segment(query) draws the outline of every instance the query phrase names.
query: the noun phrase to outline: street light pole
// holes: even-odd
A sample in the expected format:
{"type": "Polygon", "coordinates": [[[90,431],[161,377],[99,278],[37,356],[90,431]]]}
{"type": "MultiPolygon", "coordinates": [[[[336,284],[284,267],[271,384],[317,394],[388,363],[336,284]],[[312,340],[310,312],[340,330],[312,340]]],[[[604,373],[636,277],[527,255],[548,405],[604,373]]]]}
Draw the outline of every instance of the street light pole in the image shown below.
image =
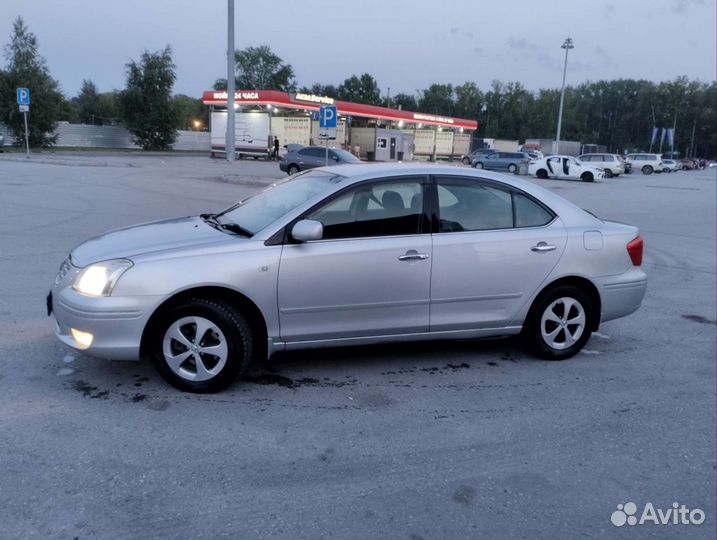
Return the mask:
{"type": "Polygon", "coordinates": [[[560,98],[558,122],[557,127],[557,133],[553,151],[553,153],[559,153],[559,145],[561,134],[562,120],[564,100],[564,95],[566,75],[568,55],[568,51],[574,48],[572,39],[568,37],[560,47],[565,50],[565,56],[561,90],[560,98]]]}
{"type": "Polygon", "coordinates": [[[227,55],[227,126],[225,140],[225,148],[226,158],[229,163],[235,161],[235,85],[234,36],[234,0],[228,0],[228,32],[227,55]]]}

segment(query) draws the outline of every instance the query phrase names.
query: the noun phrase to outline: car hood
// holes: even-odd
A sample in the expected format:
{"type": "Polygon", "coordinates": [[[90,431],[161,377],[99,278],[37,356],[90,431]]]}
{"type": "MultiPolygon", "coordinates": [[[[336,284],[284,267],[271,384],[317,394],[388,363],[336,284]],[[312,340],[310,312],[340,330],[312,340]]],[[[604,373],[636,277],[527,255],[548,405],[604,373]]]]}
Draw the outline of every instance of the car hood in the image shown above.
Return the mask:
{"type": "Polygon", "coordinates": [[[127,258],[148,253],[196,246],[225,241],[229,238],[227,234],[216,229],[207,224],[199,217],[184,217],[182,218],[164,220],[111,231],[82,243],[71,252],[71,259],[74,266],[83,267],[99,261],[120,258],[127,258]]]}

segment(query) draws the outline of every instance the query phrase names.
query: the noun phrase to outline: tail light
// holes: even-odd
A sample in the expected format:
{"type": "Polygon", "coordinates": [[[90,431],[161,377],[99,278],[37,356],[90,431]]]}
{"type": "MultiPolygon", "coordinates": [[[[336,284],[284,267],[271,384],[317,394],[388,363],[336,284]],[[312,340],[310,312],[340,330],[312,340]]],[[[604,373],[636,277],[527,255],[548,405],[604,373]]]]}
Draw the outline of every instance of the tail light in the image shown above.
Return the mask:
{"type": "Polygon", "coordinates": [[[634,266],[641,266],[643,257],[643,250],[644,246],[643,239],[639,236],[638,236],[627,244],[627,250],[632,262],[634,266]]]}

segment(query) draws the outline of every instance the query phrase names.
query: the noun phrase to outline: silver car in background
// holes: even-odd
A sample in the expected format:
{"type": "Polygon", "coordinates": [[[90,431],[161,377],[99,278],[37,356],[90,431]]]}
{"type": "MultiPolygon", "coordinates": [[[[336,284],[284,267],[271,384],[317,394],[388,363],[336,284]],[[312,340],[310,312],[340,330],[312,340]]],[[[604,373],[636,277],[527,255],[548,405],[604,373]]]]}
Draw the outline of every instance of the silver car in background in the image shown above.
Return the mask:
{"type": "Polygon", "coordinates": [[[149,355],[162,377],[182,390],[201,392],[221,390],[246,371],[251,361],[281,350],[408,340],[458,339],[519,334],[534,354],[552,360],[565,359],[579,352],[600,324],[638,310],[646,290],[646,276],[641,268],[643,243],[636,227],[599,219],[530,181],[495,173],[447,166],[379,164],[373,166],[349,165],[315,169],[286,179],[220,213],[174,219],[117,230],[80,244],[63,262],[48,299],[48,310],[55,313],[57,337],[69,346],[95,356],[131,361],[149,355]]]}

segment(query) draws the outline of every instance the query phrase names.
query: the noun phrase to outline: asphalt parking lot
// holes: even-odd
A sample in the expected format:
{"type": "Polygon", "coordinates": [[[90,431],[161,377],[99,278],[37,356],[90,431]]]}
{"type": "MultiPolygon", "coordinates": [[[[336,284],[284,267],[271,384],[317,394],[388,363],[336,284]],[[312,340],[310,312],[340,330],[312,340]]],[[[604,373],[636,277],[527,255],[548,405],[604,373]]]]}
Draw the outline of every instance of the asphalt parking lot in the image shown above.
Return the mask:
{"type": "Polygon", "coordinates": [[[44,298],[61,261],[76,244],[107,229],[179,215],[216,211],[260,188],[266,177],[283,178],[275,163],[243,161],[233,165],[204,158],[110,154],[45,155],[26,161],[13,154],[0,159],[0,537],[95,538],[220,538],[225,537],[340,538],[715,538],[716,260],[716,169],[646,176],[637,174],[592,183],[534,180],[601,217],[639,225],[644,239],[648,292],[642,308],[630,317],[604,324],[578,356],[565,362],[541,362],[524,353],[515,340],[400,345],[286,353],[219,395],[184,395],[165,384],[147,364],[100,361],[71,351],[54,338],[52,321],[45,316],[44,298]],[[674,502],[705,511],[703,525],[644,525],[615,528],[609,518],[618,505],[631,501],[669,509],[674,502]]]}

